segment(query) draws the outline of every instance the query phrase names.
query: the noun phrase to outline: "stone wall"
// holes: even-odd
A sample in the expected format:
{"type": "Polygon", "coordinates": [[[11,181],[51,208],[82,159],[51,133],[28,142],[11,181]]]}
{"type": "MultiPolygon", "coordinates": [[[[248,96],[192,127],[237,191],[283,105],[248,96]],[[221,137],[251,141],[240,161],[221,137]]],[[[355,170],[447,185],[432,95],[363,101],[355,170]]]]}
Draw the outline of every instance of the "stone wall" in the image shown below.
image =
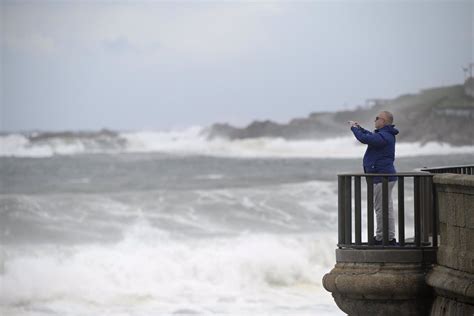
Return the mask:
{"type": "Polygon", "coordinates": [[[437,254],[437,264],[428,275],[426,279],[427,283],[435,289],[436,298],[431,310],[431,316],[452,315],[474,315],[474,176],[467,175],[443,174],[434,176],[434,181],[439,211],[440,244],[437,254]]]}

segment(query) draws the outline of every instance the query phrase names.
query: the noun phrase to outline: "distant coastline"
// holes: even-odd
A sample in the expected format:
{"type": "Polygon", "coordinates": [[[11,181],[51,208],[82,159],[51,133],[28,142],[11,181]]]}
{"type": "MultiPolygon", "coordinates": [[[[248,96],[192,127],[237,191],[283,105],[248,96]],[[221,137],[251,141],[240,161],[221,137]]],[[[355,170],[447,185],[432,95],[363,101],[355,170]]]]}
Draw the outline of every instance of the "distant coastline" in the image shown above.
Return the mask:
{"type": "Polygon", "coordinates": [[[469,78],[464,85],[456,85],[422,90],[417,94],[406,94],[390,100],[382,99],[367,100],[372,103],[365,107],[359,107],[355,109],[335,112],[317,112],[309,114],[306,118],[294,118],[286,124],[277,123],[269,120],[263,121],[254,121],[244,128],[238,128],[226,123],[217,123],[205,130],[210,139],[216,138],[239,139],[267,137],[279,137],[290,140],[315,139],[330,138],[347,135],[347,120],[356,120],[369,129],[373,128],[373,114],[383,109],[394,113],[396,126],[401,130],[397,140],[404,142],[419,142],[424,143],[433,142],[446,143],[456,146],[474,145],[474,125],[471,121],[474,117],[474,100],[473,96],[474,84],[474,78],[469,78]]]}
{"type": "MultiPolygon", "coordinates": [[[[352,110],[348,110],[332,112],[314,112],[303,118],[295,118],[286,123],[278,123],[270,120],[260,121],[254,121],[242,128],[235,127],[227,123],[216,123],[207,127],[193,127],[191,133],[187,131],[143,131],[147,133],[155,133],[168,142],[170,137],[177,140],[192,138],[208,140],[249,140],[261,138],[274,139],[278,138],[288,141],[301,140],[316,141],[349,136],[347,121],[355,120],[368,129],[373,129],[373,117],[379,110],[388,110],[395,114],[395,124],[400,131],[397,138],[398,142],[423,144],[432,143],[447,144],[453,146],[474,146],[474,126],[472,122],[474,118],[474,78],[470,77],[463,85],[447,86],[421,90],[418,94],[405,94],[393,99],[369,99],[366,106],[360,106],[352,110]]],[[[115,149],[119,150],[127,147],[129,140],[123,137],[124,132],[132,134],[140,131],[118,131],[104,128],[100,130],[80,131],[43,131],[37,130],[16,132],[0,131],[0,136],[15,136],[21,135],[26,140],[18,140],[22,142],[28,142],[27,146],[42,145],[58,141],[70,144],[84,143],[87,147],[115,149]]]]}

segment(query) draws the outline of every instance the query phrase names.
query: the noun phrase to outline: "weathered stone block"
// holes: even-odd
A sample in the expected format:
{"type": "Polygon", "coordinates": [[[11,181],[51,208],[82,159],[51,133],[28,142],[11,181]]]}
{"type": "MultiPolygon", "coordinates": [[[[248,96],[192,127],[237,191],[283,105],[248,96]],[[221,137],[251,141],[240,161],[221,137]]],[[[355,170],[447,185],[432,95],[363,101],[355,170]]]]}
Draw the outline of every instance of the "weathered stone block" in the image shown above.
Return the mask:
{"type": "Polygon", "coordinates": [[[452,255],[458,257],[457,261],[458,263],[456,268],[459,270],[474,274],[474,253],[465,251],[459,251],[452,255]]]}
{"type": "Polygon", "coordinates": [[[460,227],[464,227],[466,226],[466,222],[467,208],[466,210],[464,195],[460,194],[456,194],[454,195],[455,201],[454,209],[455,211],[455,225],[460,227]]]}
{"type": "Polygon", "coordinates": [[[464,210],[466,221],[466,226],[469,228],[474,229],[474,195],[473,195],[468,194],[464,195],[464,210]]]}
{"type": "Polygon", "coordinates": [[[446,241],[447,232],[446,234],[447,224],[445,223],[439,223],[439,243],[440,247],[443,246],[447,246],[447,239],[446,241]]]}
{"type": "Polygon", "coordinates": [[[450,225],[448,223],[447,228],[447,238],[446,247],[455,249],[459,249],[460,247],[459,242],[460,244],[459,233],[459,227],[450,225]]]}
{"type": "MultiPolygon", "coordinates": [[[[470,242],[469,237],[470,239],[469,231],[470,230],[462,227],[459,227],[459,246],[458,248],[463,251],[468,251],[468,243],[470,242]]],[[[472,240],[471,241],[472,243],[472,240]]]]}
{"type": "Polygon", "coordinates": [[[449,248],[441,247],[438,251],[437,257],[439,265],[448,267],[454,269],[474,274],[474,252],[465,251],[458,249],[449,248]]]}
{"type": "Polygon", "coordinates": [[[447,197],[446,198],[447,194],[446,192],[439,191],[437,194],[438,200],[439,218],[439,222],[442,223],[447,223],[447,217],[448,209],[446,201],[447,197]]]}
{"type": "Polygon", "coordinates": [[[438,250],[437,256],[437,260],[439,265],[446,266],[455,269],[457,269],[458,265],[458,260],[457,251],[453,251],[455,250],[450,248],[444,247],[440,247],[438,250]]]}
{"type": "Polygon", "coordinates": [[[456,198],[456,194],[451,193],[447,193],[446,195],[445,193],[445,205],[443,211],[445,214],[446,219],[446,223],[450,225],[456,225],[456,209],[458,202],[456,198]]]}
{"type": "Polygon", "coordinates": [[[444,222],[453,225],[461,227],[466,227],[466,212],[464,195],[456,193],[445,193],[441,194],[441,198],[439,207],[440,217],[442,217],[444,222]]]}
{"type": "Polygon", "coordinates": [[[471,175],[449,174],[440,174],[433,176],[433,180],[437,187],[440,187],[444,191],[459,191],[474,192],[474,177],[471,175]]]}
{"type": "Polygon", "coordinates": [[[473,253],[474,253],[474,229],[466,228],[466,235],[467,250],[473,253]]]}

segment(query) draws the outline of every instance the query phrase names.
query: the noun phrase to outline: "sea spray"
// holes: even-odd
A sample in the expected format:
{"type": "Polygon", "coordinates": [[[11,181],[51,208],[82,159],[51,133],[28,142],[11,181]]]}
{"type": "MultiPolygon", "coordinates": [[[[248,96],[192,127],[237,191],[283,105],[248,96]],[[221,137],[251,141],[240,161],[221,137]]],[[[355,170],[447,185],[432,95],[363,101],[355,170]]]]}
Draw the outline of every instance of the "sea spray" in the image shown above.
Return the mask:
{"type": "Polygon", "coordinates": [[[112,310],[116,305],[117,311],[134,306],[143,311],[148,310],[167,315],[172,313],[181,307],[214,310],[245,310],[264,306],[268,308],[282,300],[286,300],[288,307],[306,307],[313,297],[327,298],[321,286],[321,277],[330,265],[335,239],[331,234],[292,234],[242,233],[234,236],[191,239],[154,228],[145,220],[141,219],[128,229],[123,239],[115,244],[93,244],[70,247],[50,245],[39,247],[24,246],[6,250],[4,261],[4,272],[0,277],[3,294],[0,300],[1,306],[51,306],[70,303],[71,311],[76,303],[89,310],[87,314],[97,314],[105,310],[112,310]]]}
{"type": "MultiPolygon", "coordinates": [[[[364,147],[353,138],[348,129],[348,136],[320,139],[294,140],[288,140],[281,138],[253,138],[230,140],[222,138],[216,138],[209,140],[206,136],[204,127],[195,126],[186,129],[169,131],[136,131],[94,136],[94,133],[86,137],[81,134],[64,137],[58,136],[52,136],[36,141],[23,134],[9,134],[0,136],[0,156],[27,157],[50,157],[56,155],[66,155],[102,153],[114,154],[121,153],[149,153],[153,152],[180,155],[201,155],[218,157],[267,158],[355,158],[363,155],[364,147]]],[[[431,142],[424,144],[418,142],[397,144],[397,157],[410,157],[424,155],[474,154],[474,146],[452,146],[448,144],[431,142]]]]}

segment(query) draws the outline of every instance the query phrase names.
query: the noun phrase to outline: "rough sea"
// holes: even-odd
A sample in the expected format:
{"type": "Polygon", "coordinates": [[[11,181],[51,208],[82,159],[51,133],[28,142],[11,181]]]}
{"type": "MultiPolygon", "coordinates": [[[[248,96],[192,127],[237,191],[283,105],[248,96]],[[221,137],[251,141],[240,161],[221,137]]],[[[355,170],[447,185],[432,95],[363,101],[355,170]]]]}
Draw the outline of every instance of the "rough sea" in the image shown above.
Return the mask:
{"type": "MultiPolygon", "coordinates": [[[[75,137],[49,137],[34,142],[20,134],[3,134],[0,139],[0,314],[9,316],[84,315],[242,315],[343,315],[322,285],[322,276],[334,266],[337,234],[337,173],[360,172],[364,147],[350,137],[308,141],[287,141],[282,139],[224,140],[207,141],[198,127],[181,131],[167,132],[146,131],[121,133],[117,136],[91,138],[75,137]]],[[[400,171],[412,171],[418,168],[473,163],[474,147],[454,147],[434,143],[424,144],[397,144],[396,168],[400,171]]],[[[411,222],[407,206],[407,224],[411,222]]]]}

